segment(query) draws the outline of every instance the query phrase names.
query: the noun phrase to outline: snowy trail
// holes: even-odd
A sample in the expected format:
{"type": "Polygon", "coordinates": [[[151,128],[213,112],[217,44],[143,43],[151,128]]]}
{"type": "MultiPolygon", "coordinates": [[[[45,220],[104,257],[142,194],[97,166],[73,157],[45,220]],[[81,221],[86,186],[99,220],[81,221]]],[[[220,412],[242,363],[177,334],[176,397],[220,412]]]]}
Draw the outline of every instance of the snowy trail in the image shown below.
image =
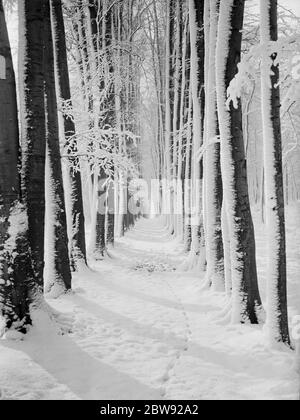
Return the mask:
{"type": "Polygon", "coordinates": [[[170,239],[159,220],[141,220],[135,229],[118,242],[115,249],[111,251],[111,257],[94,265],[91,271],[79,274],[74,280],[74,292],[57,300],[50,300],[49,304],[56,310],[55,323],[51,322],[46,314],[39,312],[35,314],[35,326],[23,343],[4,339],[0,344],[0,399],[217,399],[296,399],[298,383],[294,368],[294,354],[289,351],[270,350],[266,345],[261,327],[223,325],[215,320],[226,304],[224,296],[201,291],[201,279],[199,275],[182,273],[178,270],[183,258],[181,245],[170,239]]]}

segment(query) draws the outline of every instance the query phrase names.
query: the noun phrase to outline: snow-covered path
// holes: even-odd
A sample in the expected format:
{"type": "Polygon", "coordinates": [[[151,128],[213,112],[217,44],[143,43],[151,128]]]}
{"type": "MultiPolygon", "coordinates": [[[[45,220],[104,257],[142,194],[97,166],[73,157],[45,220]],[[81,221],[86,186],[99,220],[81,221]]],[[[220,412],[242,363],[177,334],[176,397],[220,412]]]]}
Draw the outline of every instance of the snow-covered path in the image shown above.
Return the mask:
{"type": "Polygon", "coordinates": [[[50,317],[41,311],[35,314],[35,326],[23,342],[4,340],[0,343],[0,399],[191,399],[297,399],[298,379],[295,373],[295,357],[292,352],[271,350],[266,346],[264,336],[260,327],[242,326],[231,326],[224,323],[222,311],[227,303],[224,296],[201,290],[201,275],[180,272],[179,268],[183,258],[181,245],[170,239],[159,220],[141,220],[135,229],[118,242],[110,258],[93,266],[91,271],[87,271],[74,279],[74,292],[57,300],[50,300],[49,304],[58,312],[50,317]]]}

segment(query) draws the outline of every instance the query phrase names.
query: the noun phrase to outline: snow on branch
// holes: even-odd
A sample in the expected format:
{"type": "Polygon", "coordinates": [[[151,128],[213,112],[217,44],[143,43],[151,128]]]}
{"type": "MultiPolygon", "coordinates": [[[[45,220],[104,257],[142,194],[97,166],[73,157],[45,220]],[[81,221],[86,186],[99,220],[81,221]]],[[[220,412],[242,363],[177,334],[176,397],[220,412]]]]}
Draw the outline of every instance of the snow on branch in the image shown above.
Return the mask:
{"type": "Polygon", "coordinates": [[[300,98],[300,35],[296,35],[287,37],[276,42],[271,42],[252,47],[248,53],[244,55],[238,66],[239,69],[237,74],[231,82],[227,92],[227,106],[229,107],[232,102],[234,107],[238,107],[238,101],[242,95],[242,91],[250,92],[257,74],[260,69],[262,58],[266,56],[270,58],[270,76],[272,72],[271,66],[280,64],[281,73],[279,84],[287,88],[293,86],[293,92],[297,94],[300,98]]]}

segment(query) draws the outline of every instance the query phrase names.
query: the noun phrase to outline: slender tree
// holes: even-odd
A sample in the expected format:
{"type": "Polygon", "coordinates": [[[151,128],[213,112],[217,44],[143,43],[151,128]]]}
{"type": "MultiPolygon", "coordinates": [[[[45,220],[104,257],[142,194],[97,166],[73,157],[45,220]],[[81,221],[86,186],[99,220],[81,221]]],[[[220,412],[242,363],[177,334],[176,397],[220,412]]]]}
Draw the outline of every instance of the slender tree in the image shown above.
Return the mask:
{"type": "Polygon", "coordinates": [[[50,1],[46,0],[45,3],[43,37],[44,41],[44,65],[46,128],[47,152],[47,223],[48,227],[49,243],[50,259],[47,263],[49,266],[49,277],[47,280],[47,291],[51,291],[55,288],[55,293],[71,289],[71,276],[68,243],[67,225],[62,170],[60,149],[57,102],[55,80],[54,60],[53,41],[51,23],[50,1]]]}
{"type": "MultiPolygon", "coordinates": [[[[121,75],[122,51],[121,47],[123,28],[122,24],[123,8],[118,4],[115,9],[114,22],[114,29],[112,32],[113,41],[116,46],[115,58],[114,63],[115,63],[114,74],[115,105],[116,125],[116,129],[120,134],[122,130],[122,91],[123,93],[121,75]]],[[[115,230],[115,236],[120,237],[124,236],[124,217],[126,212],[125,181],[125,175],[124,170],[120,169],[115,171],[115,213],[116,217],[115,230]]],[[[125,141],[124,136],[120,135],[117,142],[117,149],[120,156],[123,152],[125,147],[125,141]]]]}
{"type": "MultiPolygon", "coordinates": [[[[25,333],[27,325],[31,323],[29,305],[34,302],[35,281],[31,258],[31,252],[28,240],[28,218],[26,205],[22,201],[20,176],[19,171],[19,135],[15,77],[12,58],[2,0],[0,0],[0,55],[1,59],[0,78],[0,216],[1,220],[0,229],[0,313],[5,321],[5,329],[13,328],[25,333]]],[[[4,333],[0,329],[0,334],[4,333]]]]}
{"type": "Polygon", "coordinates": [[[43,45],[44,22],[43,17],[45,0],[21,0],[18,2],[19,12],[19,78],[21,135],[22,157],[22,187],[24,195],[24,202],[28,209],[29,244],[31,249],[36,281],[42,293],[44,278],[43,274],[44,268],[44,235],[45,213],[45,162],[46,142],[44,88],[43,45]]]}
{"type": "Polygon", "coordinates": [[[203,105],[204,65],[204,41],[203,30],[200,37],[198,37],[198,31],[203,27],[204,9],[204,0],[198,2],[194,0],[189,0],[190,35],[191,49],[191,55],[190,78],[193,106],[193,122],[192,167],[192,207],[193,211],[192,222],[191,266],[191,268],[200,261],[198,258],[203,250],[200,246],[200,238],[201,226],[203,226],[203,215],[201,211],[202,189],[201,163],[199,157],[200,149],[203,144],[203,105]]]}
{"type": "MultiPolygon", "coordinates": [[[[178,212],[177,221],[177,233],[179,238],[183,240],[184,238],[184,222],[183,218],[184,208],[184,199],[183,195],[184,191],[184,172],[183,145],[184,147],[183,141],[184,125],[188,122],[186,116],[186,111],[185,107],[188,106],[187,91],[187,85],[189,72],[187,71],[187,67],[189,56],[187,55],[188,47],[187,45],[189,36],[188,25],[189,21],[188,18],[188,14],[185,13],[185,21],[183,35],[181,61],[181,69],[182,73],[181,80],[181,93],[180,104],[179,119],[178,142],[178,147],[177,170],[176,174],[177,180],[177,189],[176,193],[177,197],[176,202],[177,214],[178,212]]],[[[187,150],[187,156],[191,151],[187,150]]]]}
{"type": "MultiPolygon", "coordinates": [[[[81,172],[78,168],[79,163],[76,155],[78,152],[77,142],[72,141],[71,154],[76,156],[70,158],[68,166],[68,177],[70,182],[69,189],[70,194],[71,232],[71,260],[72,266],[75,270],[81,262],[87,264],[86,253],[85,226],[82,192],[81,172]]],[[[72,107],[67,56],[65,30],[62,8],[62,0],[51,0],[50,4],[51,8],[51,15],[53,32],[54,48],[55,66],[57,81],[57,94],[60,104],[67,101],[72,107]]],[[[60,121],[63,125],[64,139],[65,143],[68,144],[69,139],[75,136],[76,133],[74,121],[69,117],[65,115],[61,115],[60,121]]]]}
{"type": "Polygon", "coordinates": [[[190,91],[189,96],[188,107],[187,130],[186,147],[185,170],[184,196],[184,215],[185,221],[184,236],[184,240],[185,250],[187,253],[191,253],[192,237],[191,212],[191,190],[192,160],[192,112],[192,96],[190,91]]]}
{"type": "Polygon", "coordinates": [[[173,134],[172,161],[172,179],[174,183],[172,187],[172,197],[173,219],[174,232],[176,236],[180,235],[178,228],[178,222],[181,208],[178,208],[178,190],[181,180],[177,178],[178,172],[179,142],[180,130],[180,105],[181,91],[182,69],[182,7],[181,2],[176,2],[174,19],[175,21],[174,29],[175,35],[174,58],[174,90],[173,113],[172,130],[173,134]]]}
{"type": "Polygon", "coordinates": [[[221,161],[225,203],[230,241],[232,288],[232,322],[237,323],[243,322],[259,323],[259,312],[262,306],[258,288],[254,230],[249,200],[247,176],[247,166],[242,125],[242,114],[241,101],[239,100],[236,109],[231,102],[229,109],[226,105],[227,95],[227,89],[231,81],[236,75],[241,57],[242,35],[244,16],[245,0],[222,0],[220,4],[220,13],[218,31],[217,51],[216,56],[218,57],[216,66],[217,76],[217,96],[221,141],[221,161]]]}
{"type": "Polygon", "coordinates": [[[220,291],[224,290],[224,259],[222,235],[221,220],[222,202],[223,198],[222,183],[220,160],[220,145],[218,139],[219,131],[217,111],[216,82],[215,68],[216,62],[216,49],[219,0],[205,0],[210,2],[209,7],[210,20],[209,21],[209,41],[207,45],[205,56],[206,64],[208,70],[206,91],[206,126],[204,143],[205,149],[205,166],[204,170],[205,182],[207,186],[204,197],[207,214],[206,213],[205,232],[206,242],[207,272],[208,282],[211,283],[213,288],[220,291]]]}
{"type": "Polygon", "coordinates": [[[166,44],[166,50],[165,79],[165,154],[164,158],[165,174],[165,181],[163,187],[163,210],[167,217],[168,227],[173,234],[173,223],[171,215],[170,200],[170,189],[168,183],[171,179],[171,136],[172,124],[171,101],[171,65],[172,61],[171,56],[172,28],[171,24],[172,20],[173,0],[167,0],[167,13],[166,44]]]}
{"type": "MultiPolygon", "coordinates": [[[[267,297],[268,301],[267,310],[267,323],[270,340],[290,344],[287,304],[287,273],[286,250],[285,215],[283,177],[281,121],[280,112],[281,104],[279,82],[279,65],[276,60],[278,54],[274,52],[270,58],[266,52],[262,60],[262,107],[264,150],[265,193],[266,209],[266,218],[268,237],[268,244],[267,297]]],[[[261,18],[261,42],[266,48],[271,41],[278,41],[278,4],[277,0],[261,0],[260,4],[261,18]]]]}
{"type": "MultiPolygon", "coordinates": [[[[97,97],[100,97],[101,92],[95,92],[93,99],[93,109],[94,115],[101,114],[102,116],[101,120],[96,118],[94,122],[95,126],[104,129],[113,127],[115,116],[115,98],[113,92],[113,86],[111,82],[111,75],[113,71],[110,49],[112,40],[113,22],[113,10],[108,4],[107,0],[102,0],[90,3],[87,11],[88,23],[91,38],[90,43],[90,49],[94,63],[91,68],[97,68],[97,64],[101,63],[105,77],[96,84],[100,86],[100,90],[104,92],[105,98],[100,105],[100,110],[95,109],[97,105],[97,97]],[[99,19],[100,24],[96,24],[99,19]]],[[[114,208],[110,213],[108,210],[108,202],[114,202],[114,198],[108,200],[108,194],[113,192],[113,188],[109,188],[110,179],[103,164],[99,169],[99,176],[94,176],[94,182],[98,183],[95,187],[95,191],[97,191],[98,197],[96,209],[95,228],[95,241],[92,245],[92,252],[96,258],[101,258],[105,255],[108,238],[111,243],[114,236],[114,208]]]]}

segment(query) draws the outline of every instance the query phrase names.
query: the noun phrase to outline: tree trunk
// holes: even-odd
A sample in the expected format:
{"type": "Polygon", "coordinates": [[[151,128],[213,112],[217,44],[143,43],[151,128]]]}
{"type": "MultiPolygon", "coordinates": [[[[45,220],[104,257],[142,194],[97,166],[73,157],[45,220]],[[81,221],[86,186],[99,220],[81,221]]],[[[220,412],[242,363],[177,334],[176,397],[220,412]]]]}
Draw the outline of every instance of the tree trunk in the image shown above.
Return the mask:
{"type": "Polygon", "coordinates": [[[235,109],[231,103],[229,110],[226,105],[227,89],[231,81],[237,73],[241,55],[242,35],[245,0],[230,0],[221,2],[218,30],[217,55],[217,88],[218,110],[221,139],[221,160],[224,194],[230,240],[232,287],[232,322],[237,323],[250,322],[254,324],[259,323],[259,311],[262,307],[258,288],[256,263],[254,230],[249,199],[247,175],[247,164],[245,156],[245,150],[242,127],[242,115],[241,100],[235,109]]]}
{"type": "Polygon", "coordinates": [[[192,164],[192,130],[192,96],[190,91],[189,95],[188,116],[187,124],[188,124],[187,130],[186,151],[185,175],[184,194],[185,229],[184,230],[184,248],[187,253],[191,253],[192,237],[191,212],[191,186],[192,164]]]}
{"type": "Polygon", "coordinates": [[[43,37],[44,25],[43,18],[44,0],[19,0],[19,17],[20,21],[19,30],[20,43],[19,54],[20,101],[21,138],[22,150],[22,186],[25,204],[28,210],[29,245],[31,249],[35,276],[41,294],[43,290],[44,278],[43,274],[44,268],[44,234],[45,212],[45,160],[46,142],[45,119],[43,62],[43,37]]]}
{"type": "Polygon", "coordinates": [[[172,197],[171,197],[173,208],[173,223],[175,236],[178,236],[178,220],[180,216],[177,199],[178,193],[177,189],[180,188],[178,184],[182,182],[177,177],[179,149],[179,144],[180,116],[181,118],[180,109],[181,88],[182,68],[182,44],[182,7],[180,2],[176,2],[175,13],[175,21],[176,19],[175,32],[174,65],[174,92],[173,115],[172,127],[173,135],[172,160],[172,179],[174,183],[172,191],[172,197]]]}
{"type": "Polygon", "coordinates": [[[95,248],[93,252],[95,259],[101,259],[105,256],[106,248],[106,226],[107,204],[107,177],[105,172],[101,167],[100,172],[100,176],[95,178],[99,180],[98,185],[98,203],[96,221],[96,239],[95,248]]]}
{"type": "Polygon", "coordinates": [[[19,164],[19,139],[15,77],[10,46],[6,24],[2,0],[0,0],[0,55],[3,62],[0,79],[0,216],[1,220],[0,229],[0,315],[4,318],[5,326],[0,331],[0,337],[8,327],[26,333],[26,325],[31,324],[29,305],[34,301],[35,282],[28,239],[28,218],[26,206],[21,203],[21,193],[20,176],[18,168],[19,164]]]}
{"type": "MultiPolygon", "coordinates": [[[[184,125],[187,123],[187,119],[185,117],[185,108],[188,103],[187,96],[190,94],[187,94],[188,78],[189,73],[187,70],[187,62],[190,57],[187,53],[188,50],[187,45],[189,36],[188,25],[189,21],[186,15],[185,20],[183,35],[182,49],[181,66],[182,71],[181,84],[181,94],[180,103],[179,122],[178,143],[177,178],[177,199],[176,203],[177,215],[177,232],[178,236],[181,241],[184,239],[184,222],[183,218],[184,208],[184,199],[183,195],[184,191],[184,170],[183,147],[184,125]]],[[[190,154],[190,149],[186,151],[190,154]]]]}
{"type": "MultiPolygon", "coordinates": [[[[108,245],[114,245],[115,237],[115,213],[116,215],[115,208],[115,182],[116,181],[112,180],[109,182],[107,194],[107,203],[106,224],[106,241],[108,245]]],[[[116,174],[116,171],[113,172],[116,174]]]]}
{"type": "Polygon", "coordinates": [[[47,190],[47,220],[49,247],[47,251],[55,255],[49,255],[49,261],[47,261],[47,267],[49,263],[49,277],[47,280],[47,292],[53,291],[56,294],[71,289],[71,276],[68,243],[67,225],[61,161],[59,137],[58,116],[55,80],[53,41],[51,26],[50,1],[46,0],[44,20],[44,66],[45,88],[46,133],[47,145],[47,171],[48,173],[46,191],[47,190]]]}
{"type": "MultiPolygon", "coordinates": [[[[290,345],[287,304],[287,273],[286,250],[285,215],[282,155],[282,143],[280,109],[281,105],[279,82],[279,66],[276,62],[277,55],[275,51],[271,57],[264,56],[262,66],[262,109],[264,144],[264,163],[266,210],[266,220],[268,236],[268,259],[267,282],[267,324],[269,337],[272,342],[282,342],[290,345]]],[[[262,0],[261,5],[261,42],[265,44],[278,40],[278,24],[277,11],[278,7],[277,0],[262,0]]]]}
{"type": "Polygon", "coordinates": [[[166,214],[168,223],[168,228],[172,233],[173,229],[173,224],[171,219],[170,198],[169,200],[170,193],[170,189],[168,184],[171,180],[171,128],[172,124],[171,101],[171,76],[171,41],[172,33],[171,24],[172,18],[173,0],[167,0],[167,18],[166,41],[166,64],[165,73],[166,77],[165,84],[165,105],[166,109],[165,114],[165,177],[167,182],[164,183],[165,187],[163,188],[164,204],[164,213],[166,214]]]}
{"type": "MultiPolygon", "coordinates": [[[[69,161],[68,166],[68,175],[70,183],[70,195],[72,232],[71,243],[71,262],[74,269],[78,268],[77,264],[82,262],[87,265],[86,251],[85,224],[82,193],[82,187],[80,167],[80,163],[76,157],[72,157],[69,161]]],[[[50,4],[51,8],[51,14],[53,31],[55,66],[57,81],[57,93],[60,103],[67,100],[71,104],[71,97],[69,75],[67,57],[65,31],[62,9],[62,4],[61,0],[51,0],[50,4]]],[[[65,143],[68,144],[68,139],[76,135],[75,125],[71,118],[61,115],[63,119],[63,127],[65,143]]],[[[77,155],[78,150],[77,145],[77,141],[72,140],[71,154],[77,155]]]]}
{"type": "MultiPolygon", "coordinates": [[[[97,59],[101,56],[103,70],[105,74],[104,79],[101,83],[101,88],[107,92],[104,100],[99,111],[103,116],[101,121],[97,119],[94,122],[95,126],[100,127],[104,129],[113,127],[115,115],[115,100],[113,84],[110,85],[110,80],[113,70],[111,53],[109,50],[112,40],[113,22],[113,10],[109,6],[107,0],[105,0],[99,5],[97,1],[94,5],[90,3],[89,14],[91,28],[93,54],[96,53],[97,59]],[[97,24],[97,19],[100,19],[101,25],[97,24]]],[[[109,180],[105,167],[100,168],[99,191],[99,204],[97,208],[101,210],[96,217],[96,238],[95,249],[92,251],[96,258],[101,258],[104,256],[108,239],[112,241],[111,237],[114,233],[115,213],[108,214],[108,202],[114,202],[114,195],[108,197],[108,194],[112,194],[113,189],[108,189],[109,180]]],[[[94,94],[94,101],[93,105],[94,111],[94,115],[97,115],[97,102],[94,94]]],[[[94,182],[98,179],[94,176],[94,182]]],[[[97,95],[100,96],[100,91],[97,95]]]]}
{"type": "Polygon", "coordinates": [[[222,237],[221,218],[223,194],[220,161],[220,145],[217,139],[219,132],[217,109],[216,86],[215,65],[216,67],[216,50],[217,32],[219,5],[219,0],[210,0],[210,25],[208,49],[206,49],[205,60],[207,62],[208,76],[206,98],[205,162],[204,171],[205,182],[208,187],[205,194],[206,208],[206,216],[205,231],[206,245],[207,267],[207,279],[215,291],[224,291],[224,257],[222,237]]]}
{"type": "Polygon", "coordinates": [[[204,66],[204,36],[197,37],[199,28],[203,27],[204,0],[198,2],[194,0],[189,0],[190,31],[191,51],[191,76],[190,74],[193,108],[193,130],[192,173],[192,234],[191,257],[191,268],[198,264],[201,250],[200,243],[200,232],[203,222],[201,212],[202,184],[201,165],[199,159],[199,155],[200,149],[203,143],[203,102],[204,66]]]}

